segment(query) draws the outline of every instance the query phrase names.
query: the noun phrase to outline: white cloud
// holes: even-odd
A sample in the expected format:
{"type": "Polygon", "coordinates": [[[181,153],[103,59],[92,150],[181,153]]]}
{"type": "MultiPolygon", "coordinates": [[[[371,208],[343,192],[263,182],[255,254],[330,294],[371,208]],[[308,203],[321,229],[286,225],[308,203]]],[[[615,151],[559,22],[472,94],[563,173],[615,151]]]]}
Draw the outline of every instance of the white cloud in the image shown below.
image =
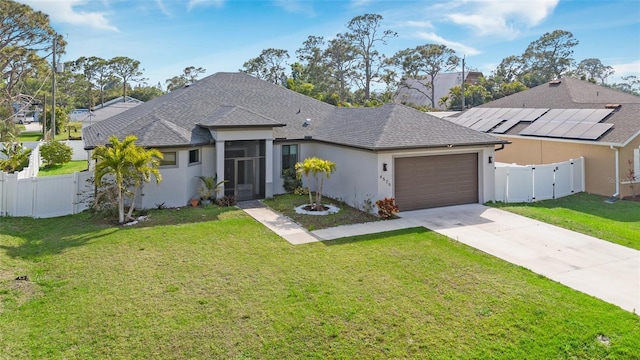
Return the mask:
{"type": "Polygon", "coordinates": [[[627,63],[611,65],[617,75],[640,75],[640,60],[639,60],[628,63],[627,63]]]}
{"type": "Polygon", "coordinates": [[[48,14],[52,21],[76,25],[89,26],[98,29],[118,32],[118,28],[110,24],[106,17],[106,13],[95,11],[86,11],[76,10],[75,7],[87,4],[88,2],[84,0],[18,0],[34,9],[42,12],[48,14]]]}
{"type": "Polygon", "coordinates": [[[163,2],[163,0],[156,0],[156,5],[157,3],[158,7],[163,14],[168,17],[171,17],[172,15],[168,10],[163,2]]]}
{"type": "Polygon", "coordinates": [[[190,10],[197,6],[207,6],[212,5],[216,7],[221,7],[225,4],[225,0],[189,0],[187,7],[188,10],[190,10]]]}
{"type": "Polygon", "coordinates": [[[457,11],[446,15],[447,19],[455,24],[468,27],[481,36],[496,35],[511,39],[515,38],[520,33],[520,29],[527,29],[537,25],[550,16],[558,4],[559,0],[503,1],[505,0],[462,0],[463,6],[456,6],[457,11]]]}
{"type": "Polygon", "coordinates": [[[417,32],[416,35],[418,38],[434,42],[440,44],[444,45],[454,50],[458,53],[464,55],[471,56],[480,54],[481,52],[473,47],[467,46],[458,42],[450,41],[443,38],[432,32],[417,32]]]}

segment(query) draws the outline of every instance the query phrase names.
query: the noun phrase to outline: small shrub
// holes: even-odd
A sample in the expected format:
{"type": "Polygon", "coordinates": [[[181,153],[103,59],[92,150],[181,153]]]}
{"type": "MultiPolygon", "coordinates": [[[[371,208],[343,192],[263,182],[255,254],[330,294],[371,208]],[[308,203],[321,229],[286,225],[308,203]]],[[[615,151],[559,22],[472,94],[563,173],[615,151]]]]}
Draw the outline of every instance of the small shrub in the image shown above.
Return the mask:
{"type": "Polygon", "coordinates": [[[297,178],[296,173],[294,169],[289,168],[284,170],[282,175],[283,179],[283,188],[289,193],[291,193],[302,186],[302,180],[297,178]]]}
{"type": "Polygon", "coordinates": [[[48,142],[40,147],[40,153],[43,160],[45,160],[46,164],[48,167],[59,164],[64,164],[70,162],[72,159],[72,155],[73,151],[72,148],[62,143],[62,142],[53,140],[48,142]]]}
{"type": "Polygon", "coordinates": [[[0,152],[5,155],[6,159],[4,160],[0,160],[0,170],[10,173],[19,172],[29,165],[29,159],[32,149],[25,148],[22,143],[14,141],[9,142],[5,143],[4,148],[0,152]]]}
{"type": "Polygon", "coordinates": [[[309,193],[309,189],[305,187],[298,187],[294,189],[294,194],[299,195],[308,195],[309,193]]]}
{"type": "Polygon", "coordinates": [[[374,205],[372,199],[368,198],[363,201],[362,210],[363,212],[367,213],[371,213],[374,208],[374,205]]]}
{"type": "Polygon", "coordinates": [[[236,197],[232,195],[225,195],[224,197],[217,199],[217,204],[222,207],[226,207],[233,206],[236,204],[236,197]]]}
{"type": "Polygon", "coordinates": [[[388,219],[392,217],[399,212],[399,209],[395,203],[395,198],[384,198],[384,199],[376,201],[376,205],[378,208],[378,215],[384,219],[388,219]]]}

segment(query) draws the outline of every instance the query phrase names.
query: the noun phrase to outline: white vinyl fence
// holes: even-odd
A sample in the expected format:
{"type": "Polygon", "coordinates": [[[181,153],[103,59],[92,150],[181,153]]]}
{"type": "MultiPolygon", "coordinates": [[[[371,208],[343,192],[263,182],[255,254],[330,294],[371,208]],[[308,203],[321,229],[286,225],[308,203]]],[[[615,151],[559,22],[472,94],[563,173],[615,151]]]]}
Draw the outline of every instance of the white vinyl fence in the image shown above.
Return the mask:
{"type": "Polygon", "coordinates": [[[524,166],[512,164],[496,163],[495,172],[495,200],[508,203],[529,202],[558,198],[584,191],[585,187],[584,176],[584,158],[580,158],[558,163],[539,165],[530,165],[524,166]]]}
{"type": "MultiPolygon", "coordinates": [[[[90,206],[93,195],[93,185],[86,180],[93,176],[93,172],[88,171],[71,174],[46,177],[37,177],[39,168],[42,163],[40,155],[40,146],[44,142],[23,142],[24,147],[33,149],[30,157],[29,166],[17,173],[11,174],[0,172],[0,216],[24,216],[38,218],[45,218],[75,214],[83,211],[90,206]]],[[[73,149],[72,160],[88,160],[88,152],[84,150],[84,141],[62,141],[73,149]]]]}
{"type": "Polygon", "coordinates": [[[93,186],[88,180],[94,173],[86,171],[72,174],[44,177],[20,178],[18,173],[9,174],[0,171],[0,216],[22,216],[38,218],[47,218],[79,213],[86,209],[90,206],[93,193],[93,186]]]}

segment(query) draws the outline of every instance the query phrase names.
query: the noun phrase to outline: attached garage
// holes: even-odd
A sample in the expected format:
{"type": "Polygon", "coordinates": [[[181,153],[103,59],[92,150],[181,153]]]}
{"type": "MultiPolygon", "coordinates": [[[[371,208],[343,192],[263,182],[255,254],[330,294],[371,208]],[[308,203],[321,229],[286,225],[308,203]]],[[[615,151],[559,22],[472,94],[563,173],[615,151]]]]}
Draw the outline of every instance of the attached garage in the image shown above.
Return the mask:
{"type": "Polygon", "coordinates": [[[459,154],[394,158],[394,178],[396,203],[401,211],[473,203],[479,202],[478,165],[478,153],[467,153],[459,154]]]}

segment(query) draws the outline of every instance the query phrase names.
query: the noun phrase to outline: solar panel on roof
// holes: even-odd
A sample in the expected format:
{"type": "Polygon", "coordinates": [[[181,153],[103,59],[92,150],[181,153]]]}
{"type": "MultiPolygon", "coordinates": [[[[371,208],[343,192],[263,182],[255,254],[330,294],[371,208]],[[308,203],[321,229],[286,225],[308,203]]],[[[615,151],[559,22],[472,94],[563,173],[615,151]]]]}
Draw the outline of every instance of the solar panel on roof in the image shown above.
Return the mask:
{"type": "Polygon", "coordinates": [[[550,121],[552,122],[547,122],[543,124],[543,126],[538,129],[533,135],[540,136],[546,136],[551,133],[559,126],[563,124],[565,122],[559,121],[550,121]]]}
{"type": "Polygon", "coordinates": [[[493,118],[495,119],[490,119],[481,126],[480,125],[477,129],[478,131],[487,132],[494,128],[500,124],[505,120],[498,118],[493,118]]]}
{"type": "Polygon", "coordinates": [[[588,121],[597,123],[601,121],[607,117],[607,116],[613,112],[613,109],[596,109],[593,113],[588,116],[586,120],[588,121]]]}
{"type": "Polygon", "coordinates": [[[570,130],[576,126],[578,124],[571,122],[564,122],[545,135],[546,136],[559,138],[560,137],[564,137],[565,134],[570,130]]]}
{"type": "Polygon", "coordinates": [[[536,122],[543,121],[550,121],[558,119],[560,119],[559,115],[564,112],[565,109],[551,109],[546,113],[536,120],[536,122]]]}
{"type": "Polygon", "coordinates": [[[460,117],[463,118],[477,117],[481,114],[487,111],[488,108],[471,108],[464,112],[460,117]]]}
{"type": "Polygon", "coordinates": [[[578,137],[581,139],[591,140],[595,140],[599,138],[606,132],[613,127],[613,124],[607,123],[595,123],[592,127],[578,137]]]}
{"type": "Polygon", "coordinates": [[[481,131],[480,128],[483,127],[489,123],[493,123],[495,120],[496,119],[488,118],[483,118],[473,124],[474,125],[469,126],[469,128],[481,131]]]}
{"type": "Polygon", "coordinates": [[[459,124],[463,126],[470,127],[477,122],[481,120],[481,118],[467,118],[463,120],[465,121],[460,122],[459,124]]]}
{"type": "Polygon", "coordinates": [[[592,127],[593,127],[594,123],[586,122],[584,122],[580,123],[574,124],[574,127],[573,127],[564,133],[563,137],[568,138],[576,138],[574,139],[580,138],[580,135],[584,133],[592,127]]]}
{"type": "Polygon", "coordinates": [[[521,131],[520,132],[521,135],[534,135],[538,130],[544,126],[547,122],[538,119],[530,125],[521,131]]]}
{"type": "Polygon", "coordinates": [[[525,116],[523,114],[522,121],[534,121],[539,118],[544,114],[549,111],[549,109],[539,108],[535,108],[525,116]]]}
{"type": "Polygon", "coordinates": [[[576,122],[581,122],[595,110],[593,109],[572,109],[571,113],[567,113],[567,121],[576,122]]]}
{"type": "Polygon", "coordinates": [[[493,133],[503,134],[507,132],[516,125],[521,121],[516,119],[511,119],[506,121],[499,126],[493,130],[493,133]]]}

